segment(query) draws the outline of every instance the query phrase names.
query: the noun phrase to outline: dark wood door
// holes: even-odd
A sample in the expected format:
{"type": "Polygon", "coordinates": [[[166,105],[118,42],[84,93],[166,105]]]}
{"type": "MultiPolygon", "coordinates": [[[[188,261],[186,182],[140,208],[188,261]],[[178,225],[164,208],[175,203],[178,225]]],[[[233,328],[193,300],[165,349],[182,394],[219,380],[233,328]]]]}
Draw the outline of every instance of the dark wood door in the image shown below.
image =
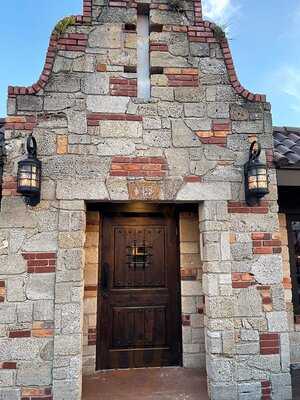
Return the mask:
{"type": "Polygon", "coordinates": [[[102,255],[100,264],[99,297],[98,308],[97,369],[132,368],[181,365],[180,285],[178,258],[178,248],[176,230],[176,220],[170,217],[134,215],[122,216],[105,215],[103,219],[102,230],[102,255]]]}

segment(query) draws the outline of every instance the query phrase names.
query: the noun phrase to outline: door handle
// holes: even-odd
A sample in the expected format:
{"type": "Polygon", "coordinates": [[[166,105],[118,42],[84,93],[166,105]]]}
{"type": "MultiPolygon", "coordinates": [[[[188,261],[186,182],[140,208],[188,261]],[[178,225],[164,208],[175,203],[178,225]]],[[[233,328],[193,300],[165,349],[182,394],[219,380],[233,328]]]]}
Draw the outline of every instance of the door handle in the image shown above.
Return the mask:
{"type": "Polygon", "coordinates": [[[101,292],[104,297],[106,297],[108,296],[109,286],[109,265],[108,263],[104,263],[102,264],[101,279],[101,292]]]}

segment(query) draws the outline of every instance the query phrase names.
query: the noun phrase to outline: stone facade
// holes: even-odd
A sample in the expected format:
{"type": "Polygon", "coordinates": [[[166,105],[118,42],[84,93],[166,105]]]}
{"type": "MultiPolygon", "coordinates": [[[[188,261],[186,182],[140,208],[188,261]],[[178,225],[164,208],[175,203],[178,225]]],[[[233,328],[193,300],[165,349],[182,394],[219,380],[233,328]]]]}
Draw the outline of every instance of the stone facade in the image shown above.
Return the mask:
{"type": "Polygon", "coordinates": [[[286,308],[288,313],[288,317],[290,334],[291,363],[294,368],[300,368],[300,319],[298,315],[295,315],[293,307],[292,298],[292,286],[291,277],[290,262],[288,242],[287,223],[286,218],[286,214],[280,212],[279,216],[280,228],[280,232],[282,244],[283,266],[283,283],[285,291],[285,296],[286,308]]]}
{"type": "Polygon", "coordinates": [[[93,217],[86,213],[86,201],[119,201],[191,202],[199,204],[198,224],[199,236],[195,227],[195,215],[182,215],[180,231],[188,230],[192,237],[181,236],[183,331],[184,365],[203,366],[204,339],[209,393],[212,400],[291,399],[289,329],[282,282],[282,263],[278,216],[276,178],[272,163],[272,126],[270,108],[263,95],[252,94],[241,86],[237,78],[227,41],[214,24],[202,20],[201,1],[183,1],[179,9],[173,9],[167,0],[121,1],[84,0],[84,15],[73,19],[66,31],[52,34],[43,73],[37,83],[29,87],[9,87],[8,116],[5,121],[6,153],[0,219],[0,398],[10,400],[29,398],[80,399],[83,365],[93,368],[96,311],[95,306],[97,278],[95,241],[100,233],[93,217]],[[17,162],[24,157],[24,141],[30,132],[34,133],[43,167],[41,202],[37,207],[27,206],[16,192],[17,162]],[[244,202],[243,165],[247,160],[250,142],[259,139],[269,165],[270,193],[258,207],[248,207],[244,202]],[[149,4],[150,29],[151,100],[146,101],[136,98],[137,82],[136,17],[139,3],[149,4]],[[186,269],[185,262],[197,257],[197,266],[186,269]]]}

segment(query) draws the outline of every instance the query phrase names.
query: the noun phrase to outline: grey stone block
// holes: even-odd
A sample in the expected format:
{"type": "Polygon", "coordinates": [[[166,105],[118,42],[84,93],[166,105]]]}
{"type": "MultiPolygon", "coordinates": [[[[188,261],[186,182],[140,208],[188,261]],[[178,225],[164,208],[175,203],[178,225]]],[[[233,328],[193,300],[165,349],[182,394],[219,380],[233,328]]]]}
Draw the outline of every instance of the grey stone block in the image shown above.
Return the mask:
{"type": "Polygon", "coordinates": [[[71,179],[64,181],[59,181],[57,185],[57,199],[72,200],[74,199],[79,200],[104,200],[109,198],[107,190],[103,181],[98,179],[86,179],[84,180],[71,179]]]}
{"type": "Polygon", "coordinates": [[[52,273],[45,273],[41,274],[30,274],[30,275],[26,284],[26,295],[28,299],[35,300],[45,299],[46,300],[50,299],[54,299],[54,289],[55,275],[52,273]]]}
{"type": "Polygon", "coordinates": [[[63,335],[55,336],[54,345],[55,357],[56,355],[65,356],[76,355],[81,353],[81,335],[79,334],[73,334],[71,335],[63,335]]]}
{"type": "Polygon", "coordinates": [[[33,95],[20,95],[18,96],[17,97],[17,107],[19,111],[33,111],[37,112],[42,110],[43,104],[43,99],[41,96],[33,95]]]}
{"type": "Polygon", "coordinates": [[[125,113],[129,102],[129,97],[117,97],[89,95],[87,97],[87,107],[88,111],[93,112],[110,113],[114,112],[115,113],[125,113]]]}
{"type": "Polygon", "coordinates": [[[83,80],[82,81],[82,92],[86,94],[90,94],[105,95],[109,93],[109,77],[105,75],[98,73],[99,74],[95,73],[91,74],[87,74],[83,80]]]}
{"type": "Polygon", "coordinates": [[[47,84],[46,85],[44,90],[47,92],[60,92],[69,93],[76,92],[80,91],[80,79],[76,74],[64,73],[60,73],[50,76],[50,77],[47,84]]]}
{"type": "Polygon", "coordinates": [[[0,399],[3,400],[19,400],[21,395],[21,389],[19,388],[1,388],[0,391],[0,399]]]}
{"type": "Polygon", "coordinates": [[[192,201],[209,200],[229,200],[231,197],[231,193],[230,186],[227,184],[222,182],[217,185],[210,183],[186,183],[178,193],[177,196],[177,200],[188,200],[192,201]]]}
{"type": "Polygon", "coordinates": [[[34,302],[33,311],[33,316],[34,320],[39,321],[50,321],[54,320],[54,304],[53,300],[39,300],[34,302]]]}
{"type": "Polygon", "coordinates": [[[13,278],[9,278],[7,281],[7,286],[6,295],[7,301],[12,302],[21,302],[26,300],[24,287],[25,285],[25,281],[24,277],[15,277],[13,278]]]}
{"type": "Polygon", "coordinates": [[[0,370],[0,385],[1,387],[5,387],[14,386],[15,384],[15,378],[16,372],[13,370],[7,370],[3,369],[5,370],[0,370]]]}
{"type": "Polygon", "coordinates": [[[35,386],[50,385],[52,381],[52,366],[43,364],[37,364],[31,362],[27,364],[22,363],[18,368],[17,373],[17,385],[24,386],[35,386]]]}

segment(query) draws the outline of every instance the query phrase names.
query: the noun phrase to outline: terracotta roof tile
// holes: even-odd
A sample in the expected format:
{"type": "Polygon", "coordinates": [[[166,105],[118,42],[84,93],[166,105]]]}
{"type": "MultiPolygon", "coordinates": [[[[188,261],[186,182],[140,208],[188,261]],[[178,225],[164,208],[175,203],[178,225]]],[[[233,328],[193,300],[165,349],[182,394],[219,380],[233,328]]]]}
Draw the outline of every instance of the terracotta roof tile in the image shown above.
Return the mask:
{"type": "Polygon", "coordinates": [[[300,128],[278,127],[274,127],[273,133],[274,141],[274,149],[275,163],[278,168],[282,168],[287,167],[300,168],[300,128]]]}

